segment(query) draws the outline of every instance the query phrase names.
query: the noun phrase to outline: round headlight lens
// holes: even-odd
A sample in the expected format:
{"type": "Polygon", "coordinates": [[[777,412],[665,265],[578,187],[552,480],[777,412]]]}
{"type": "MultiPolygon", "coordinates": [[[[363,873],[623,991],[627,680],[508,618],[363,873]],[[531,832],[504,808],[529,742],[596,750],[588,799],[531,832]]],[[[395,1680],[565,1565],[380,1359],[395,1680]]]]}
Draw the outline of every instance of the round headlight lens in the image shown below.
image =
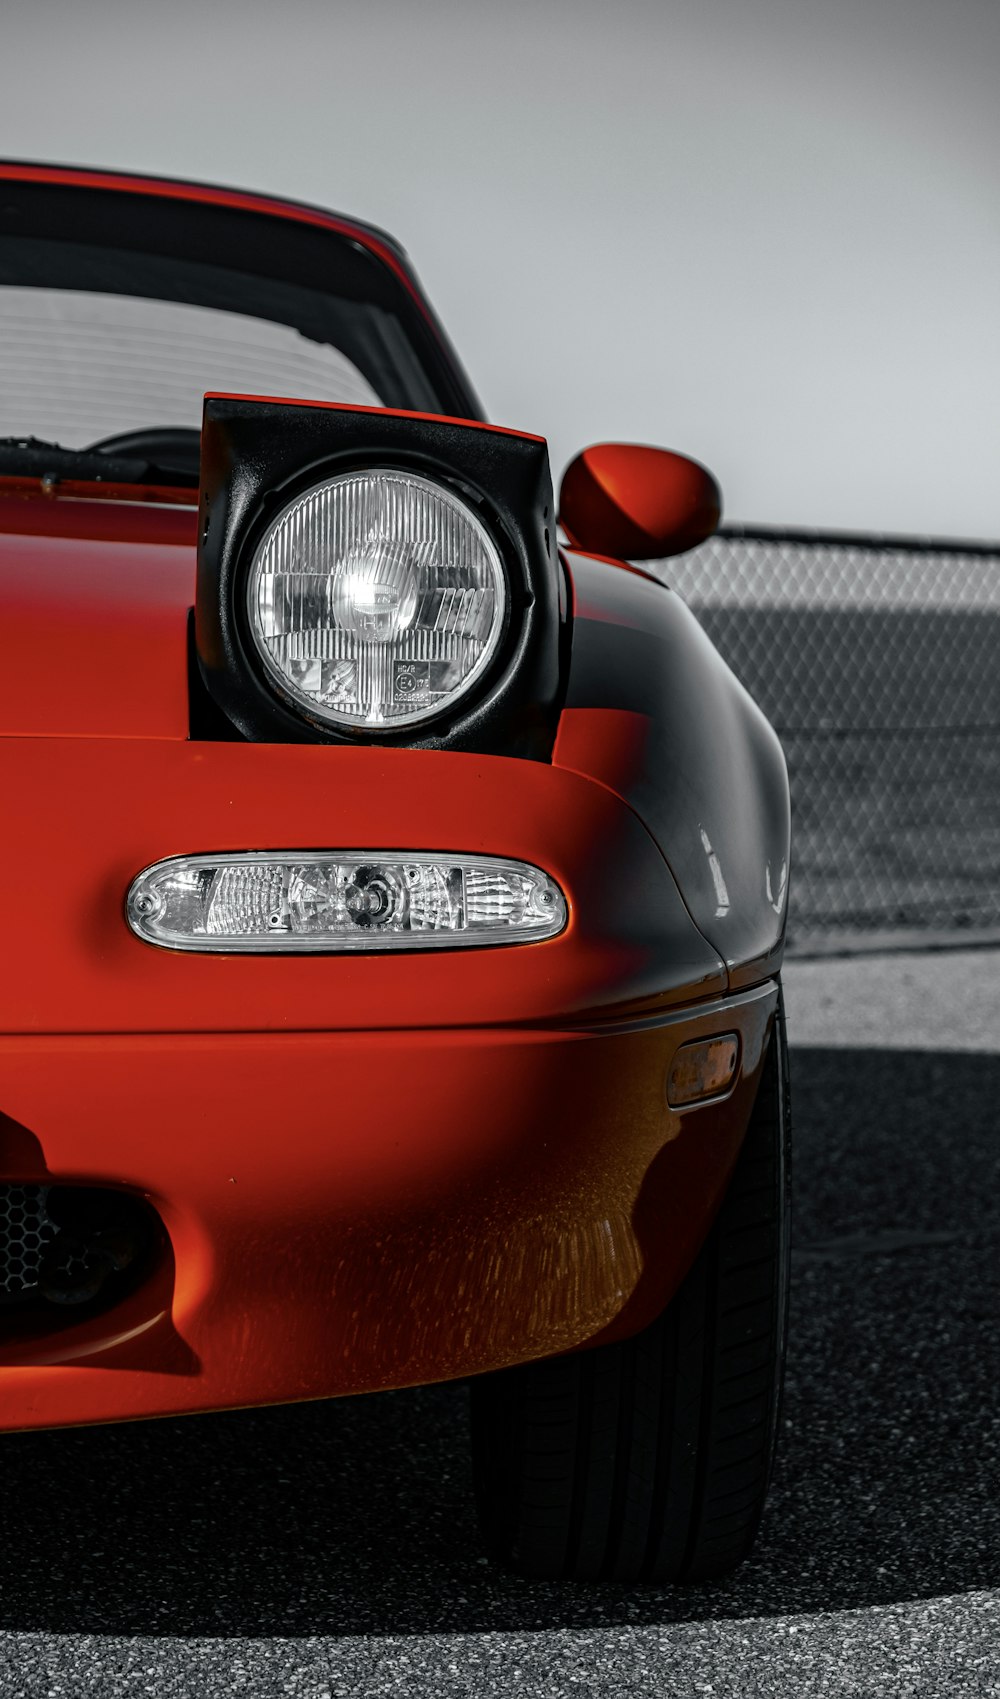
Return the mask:
{"type": "Polygon", "coordinates": [[[392,728],[432,717],[462,697],[485,671],[500,641],[507,598],[506,581],[498,549],[477,515],[446,488],[413,473],[373,468],[334,477],[298,496],[273,521],[258,545],[250,569],[247,592],[250,629],[268,673],[280,691],[313,718],[353,728],[392,728]]]}

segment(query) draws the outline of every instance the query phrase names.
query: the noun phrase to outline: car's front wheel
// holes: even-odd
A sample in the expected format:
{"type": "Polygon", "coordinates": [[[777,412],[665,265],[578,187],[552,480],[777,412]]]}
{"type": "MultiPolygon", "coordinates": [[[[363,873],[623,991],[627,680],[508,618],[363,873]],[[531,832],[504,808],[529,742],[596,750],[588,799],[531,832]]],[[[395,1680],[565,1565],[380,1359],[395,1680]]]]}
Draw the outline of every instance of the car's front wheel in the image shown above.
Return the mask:
{"type": "Polygon", "coordinates": [[[780,1002],[751,1120],[724,1202],[699,1256],[666,1310],[636,1338],[483,1376],[472,1382],[471,1407],[474,1469],[481,1527],[492,1555],[528,1575],[553,1579],[696,1582],[724,1575],[750,1553],[764,1504],[773,1458],[783,1366],[788,1296],[790,1127],[787,1052],[780,1002]]]}

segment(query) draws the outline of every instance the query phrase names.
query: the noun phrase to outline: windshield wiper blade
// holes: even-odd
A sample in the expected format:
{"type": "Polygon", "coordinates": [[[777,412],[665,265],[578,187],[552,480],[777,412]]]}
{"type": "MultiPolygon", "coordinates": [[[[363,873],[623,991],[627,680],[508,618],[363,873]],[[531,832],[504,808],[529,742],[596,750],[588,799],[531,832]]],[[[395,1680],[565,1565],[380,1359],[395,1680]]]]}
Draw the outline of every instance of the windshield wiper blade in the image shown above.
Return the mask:
{"type": "Polygon", "coordinates": [[[28,435],[0,437],[0,475],[26,475],[56,485],[64,476],[87,482],[197,487],[198,473],[160,465],[146,458],[71,448],[28,435]]]}
{"type": "Polygon", "coordinates": [[[75,451],[66,449],[60,444],[36,437],[32,434],[22,436],[9,436],[0,438],[0,449],[17,448],[44,450],[54,450],[61,453],[71,453],[75,451]]]}

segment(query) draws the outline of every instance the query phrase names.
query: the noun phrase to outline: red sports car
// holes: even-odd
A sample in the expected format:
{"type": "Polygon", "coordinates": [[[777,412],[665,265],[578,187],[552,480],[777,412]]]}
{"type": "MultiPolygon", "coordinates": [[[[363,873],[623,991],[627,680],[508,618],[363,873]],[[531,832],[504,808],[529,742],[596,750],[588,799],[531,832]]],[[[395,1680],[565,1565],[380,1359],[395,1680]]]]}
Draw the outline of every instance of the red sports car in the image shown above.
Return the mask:
{"type": "Polygon", "coordinates": [[[11,1430],[326,1397],[467,1376],[480,1521],[490,1551],[533,1576],[664,1581],[718,1576],[748,1553],[763,1506],[774,1446],[787,1309],[788,1090],[780,985],[789,853],[787,772],[776,736],[675,593],[634,563],[684,551],[710,535],[720,516],[715,480],[686,457],[622,443],[587,448],[566,471],[556,506],[543,439],[491,426],[398,245],[376,229],[310,207],[184,183],[10,163],[0,167],[0,735],[6,911],[0,1065],[0,1426],[11,1430]]]}

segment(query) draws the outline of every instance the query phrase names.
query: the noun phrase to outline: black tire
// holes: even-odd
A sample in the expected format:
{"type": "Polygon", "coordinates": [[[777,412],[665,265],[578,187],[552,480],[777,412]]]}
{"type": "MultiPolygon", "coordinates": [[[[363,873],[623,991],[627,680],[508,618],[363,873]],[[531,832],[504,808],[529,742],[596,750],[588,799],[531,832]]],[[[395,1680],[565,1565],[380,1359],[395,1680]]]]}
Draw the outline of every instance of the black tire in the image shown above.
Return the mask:
{"type": "Polygon", "coordinates": [[[788,1308],[790,1120],[787,1047],[780,1001],[752,1118],[726,1196],[702,1251],[666,1310],[635,1338],[479,1377],[471,1383],[473,1461],[480,1526],[493,1557],[535,1578],[667,1583],[704,1581],[725,1575],[751,1551],[765,1501],[778,1427],[788,1308]]]}

